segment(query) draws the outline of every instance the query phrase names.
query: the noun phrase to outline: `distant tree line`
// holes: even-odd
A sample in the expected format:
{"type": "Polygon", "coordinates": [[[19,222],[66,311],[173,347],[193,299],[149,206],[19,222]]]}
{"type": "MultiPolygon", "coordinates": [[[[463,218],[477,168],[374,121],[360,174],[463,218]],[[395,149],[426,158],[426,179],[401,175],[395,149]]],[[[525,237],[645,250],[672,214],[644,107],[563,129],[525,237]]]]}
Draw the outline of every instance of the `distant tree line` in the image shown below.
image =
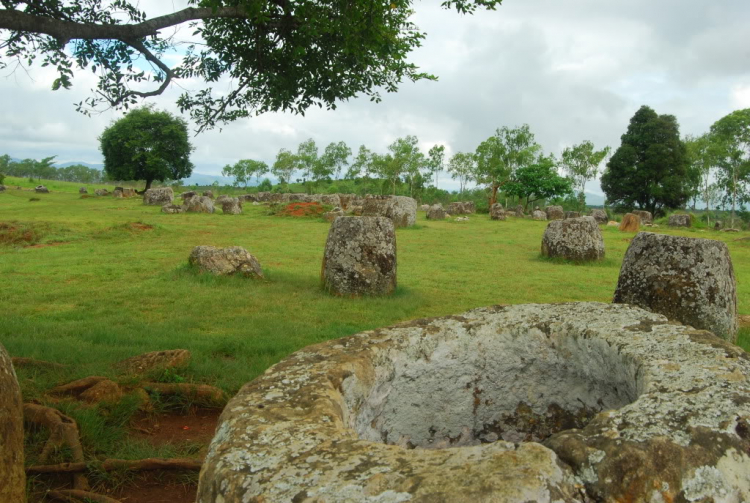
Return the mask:
{"type": "Polygon", "coordinates": [[[0,156],[0,171],[3,175],[23,178],[53,180],[65,181],[83,183],[100,183],[104,181],[104,175],[102,171],[79,164],[63,167],[58,167],[54,166],[54,160],[56,156],[47,157],[40,160],[30,159],[24,159],[19,161],[15,161],[7,154],[0,156]]]}

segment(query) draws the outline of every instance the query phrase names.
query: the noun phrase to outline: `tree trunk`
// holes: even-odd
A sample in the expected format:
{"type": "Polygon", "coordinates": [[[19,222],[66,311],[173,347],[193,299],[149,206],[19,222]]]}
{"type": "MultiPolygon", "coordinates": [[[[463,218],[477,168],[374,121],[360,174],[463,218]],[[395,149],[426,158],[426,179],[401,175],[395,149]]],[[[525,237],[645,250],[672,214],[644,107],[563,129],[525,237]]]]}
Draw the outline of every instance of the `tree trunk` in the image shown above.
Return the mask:
{"type": "Polygon", "coordinates": [[[492,187],[490,202],[489,207],[490,205],[490,209],[497,201],[497,193],[499,188],[498,184],[493,182],[492,187]]]}
{"type": "Polygon", "coordinates": [[[147,179],[146,182],[146,186],[144,190],[149,190],[151,187],[153,180],[154,179],[147,179]]]}

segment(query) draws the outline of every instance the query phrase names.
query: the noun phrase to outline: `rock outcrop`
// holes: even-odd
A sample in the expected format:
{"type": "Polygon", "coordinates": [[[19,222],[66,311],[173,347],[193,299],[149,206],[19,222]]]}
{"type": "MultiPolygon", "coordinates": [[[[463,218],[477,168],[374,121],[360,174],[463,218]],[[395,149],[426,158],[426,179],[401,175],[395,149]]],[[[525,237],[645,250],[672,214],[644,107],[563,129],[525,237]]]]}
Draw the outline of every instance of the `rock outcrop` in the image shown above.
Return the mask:
{"type": "Polygon", "coordinates": [[[701,329],[708,330],[734,343],[737,333],[737,299],[736,282],[729,251],[725,243],[713,240],[673,236],[644,232],[640,232],[632,241],[624,257],[613,302],[631,304],[666,316],[670,319],[701,329]]]}
{"type": "Polygon", "coordinates": [[[95,189],[95,195],[100,196],[105,196],[109,195],[109,191],[106,189],[95,189]]]}
{"type": "Polygon", "coordinates": [[[533,220],[542,221],[546,221],[547,217],[546,213],[540,210],[534,210],[532,213],[532,218],[533,220]]]}
{"type": "Polygon", "coordinates": [[[213,201],[210,197],[206,196],[197,196],[197,195],[185,200],[184,207],[186,212],[193,213],[214,213],[215,211],[213,201]]]}
{"type": "Polygon", "coordinates": [[[263,278],[263,273],[258,260],[245,249],[241,247],[218,248],[211,246],[197,246],[192,251],[189,257],[189,263],[197,267],[202,271],[217,275],[230,275],[237,274],[253,278],[263,278]]]}
{"type": "Polygon", "coordinates": [[[653,217],[651,212],[643,210],[632,210],[634,211],[630,212],[639,217],[642,224],[644,225],[653,223],[653,217]]]}
{"type": "Polygon", "coordinates": [[[383,216],[391,219],[396,227],[406,227],[413,226],[416,221],[417,202],[413,198],[402,196],[369,196],[363,200],[363,205],[362,216],[383,216]]]}
{"type": "Polygon", "coordinates": [[[21,503],[26,501],[26,483],[24,463],[24,445],[23,404],[19,385],[10,357],[4,348],[0,343],[0,502],[17,502],[21,503]]]}
{"type": "Polygon", "coordinates": [[[162,205],[161,212],[164,213],[169,214],[173,214],[184,213],[185,211],[185,207],[180,205],[168,204],[163,206],[162,205]]]}
{"type": "Polygon", "coordinates": [[[332,222],[337,218],[345,215],[344,211],[341,208],[337,207],[332,210],[323,214],[324,218],[329,222],[332,222]]]}
{"type": "Polygon", "coordinates": [[[674,214],[669,216],[668,221],[668,226],[673,227],[691,227],[692,222],[689,214],[674,214]]]}
{"type": "Polygon", "coordinates": [[[607,212],[601,209],[593,209],[591,212],[591,216],[595,219],[598,224],[607,224],[608,220],[607,212]]]}
{"type": "Polygon", "coordinates": [[[175,350],[154,351],[135,356],[122,360],[114,365],[115,368],[129,374],[137,375],[160,371],[170,368],[184,367],[188,364],[191,357],[190,351],[183,349],[173,349],[175,350]]]}
{"type": "Polygon", "coordinates": [[[49,193],[49,191],[47,187],[43,185],[38,185],[40,186],[36,186],[34,190],[37,193],[49,193]]]}
{"type": "Polygon", "coordinates": [[[542,239],[541,252],[543,256],[562,258],[575,261],[590,261],[602,259],[605,254],[604,242],[601,231],[593,217],[581,217],[569,219],[551,221],[547,226],[542,239]]]}
{"type": "MultiPolygon", "coordinates": [[[[221,201],[222,210],[224,214],[228,214],[237,215],[243,213],[242,204],[238,198],[226,198],[221,201]]],[[[224,197],[223,195],[219,198],[224,197]]]]}
{"type": "Polygon", "coordinates": [[[171,187],[164,187],[160,188],[152,188],[145,191],[143,198],[144,205],[156,205],[163,206],[167,204],[172,204],[174,199],[174,193],[171,187]]]}
{"type": "Polygon", "coordinates": [[[581,216],[580,213],[581,212],[573,211],[565,211],[564,215],[564,219],[578,218],[581,216]]]}
{"type": "Polygon", "coordinates": [[[595,303],[482,307],[456,316],[416,320],[307,347],[294,353],[242,388],[225,408],[201,471],[197,497],[199,503],[242,501],[287,502],[296,501],[355,502],[585,502],[750,501],[750,399],[750,358],[744,351],[704,331],[668,323],[665,317],[626,305],[595,303]]]}
{"type": "Polygon", "coordinates": [[[86,187],[80,187],[78,192],[80,193],[78,194],[88,194],[88,191],[86,187]]]}
{"type": "Polygon", "coordinates": [[[494,203],[490,208],[490,216],[491,220],[506,220],[506,214],[503,207],[500,203],[494,203]]]}
{"type": "Polygon", "coordinates": [[[553,205],[551,206],[547,206],[545,209],[547,220],[560,220],[564,219],[565,215],[563,208],[560,206],[553,205]]]}
{"type": "Polygon", "coordinates": [[[335,295],[344,296],[373,296],[390,294],[395,290],[397,278],[396,245],[395,228],[391,219],[383,217],[340,217],[333,221],[327,239],[321,272],[321,278],[324,289],[335,295]]]}
{"type": "Polygon", "coordinates": [[[433,204],[429,209],[426,216],[427,220],[444,220],[446,217],[446,212],[441,204],[433,204]]]}
{"type": "MultiPolygon", "coordinates": [[[[521,205],[517,205],[515,209],[515,216],[519,218],[523,218],[525,216],[524,213],[524,207],[521,205]]],[[[546,220],[546,215],[545,218],[546,220]]]]}

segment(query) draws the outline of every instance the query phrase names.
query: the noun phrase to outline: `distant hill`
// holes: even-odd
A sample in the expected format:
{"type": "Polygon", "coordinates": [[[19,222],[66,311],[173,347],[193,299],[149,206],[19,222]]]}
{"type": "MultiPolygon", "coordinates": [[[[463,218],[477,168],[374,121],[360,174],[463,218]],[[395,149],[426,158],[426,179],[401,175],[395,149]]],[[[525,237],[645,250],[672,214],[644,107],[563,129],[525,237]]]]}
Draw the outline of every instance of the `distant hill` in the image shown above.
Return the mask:
{"type": "Polygon", "coordinates": [[[183,185],[198,185],[203,186],[212,185],[215,181],[219,183],[219,185],[232,185],[234,179],[232,178],[214,175],[207,175],[199,173],[193,172],[191,176],[182,180],[183,185]]]}

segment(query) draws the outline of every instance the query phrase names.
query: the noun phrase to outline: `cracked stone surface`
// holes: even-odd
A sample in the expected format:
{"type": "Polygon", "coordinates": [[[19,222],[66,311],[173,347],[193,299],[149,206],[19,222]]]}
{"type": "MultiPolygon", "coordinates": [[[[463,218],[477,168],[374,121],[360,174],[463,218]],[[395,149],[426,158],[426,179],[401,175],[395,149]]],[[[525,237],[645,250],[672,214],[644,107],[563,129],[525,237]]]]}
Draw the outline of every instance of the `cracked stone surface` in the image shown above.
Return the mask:
{"type": "Polygon", "coordinates": [[[321,271],[321,279],[324,289],[335,295],[348,296],[387,295],[395,290],[397,282],[396,240],[394,224],[388,217],[354,217],[340,216],[333,221],[327,238],[321,271]]]}
{"type": "Polygon", "coordinates": [[[634,237],[624,257],[613,302],[635,305],[664,315],[673,320],[711,331],[720,336],[734,342],[737,335],[737,302],[736,281],[728,248],[725,243],[714,240],[664,235],[647,232],[641,232],[634,237]]]}
{"type": "Polygon", "coordinates": [[[572,303],[551,305],[492,306],[441,318],[416,320],[311,346],[291,355],[242,388],[225,408],[200,475],[198,502],[420,502],[625,501],[664,502],[670,501],[737,502],[750,500],[750,384],[750,360],[744,351],[707,332],[669,323],[666,317],[623,304],[572,303]]]}
{"type": "Polygon", "coordinates": [[[553,220],[547,226],[542,239],[541,250],[542,255],[549,257],[557,257],[577,261],[589,261],[602,259],[606,253],[602,234],[596,221],[593,217],[588,217],[571,218],[563,220],[553,220]]]}
{"type": "Polygon", "coordinates": [[[415,199],[404,196],[367,196],[363,202],[362,216],[378,216],[390,218],[397,228],[413,226],[416,222],[417,203],[415,199]]]}

